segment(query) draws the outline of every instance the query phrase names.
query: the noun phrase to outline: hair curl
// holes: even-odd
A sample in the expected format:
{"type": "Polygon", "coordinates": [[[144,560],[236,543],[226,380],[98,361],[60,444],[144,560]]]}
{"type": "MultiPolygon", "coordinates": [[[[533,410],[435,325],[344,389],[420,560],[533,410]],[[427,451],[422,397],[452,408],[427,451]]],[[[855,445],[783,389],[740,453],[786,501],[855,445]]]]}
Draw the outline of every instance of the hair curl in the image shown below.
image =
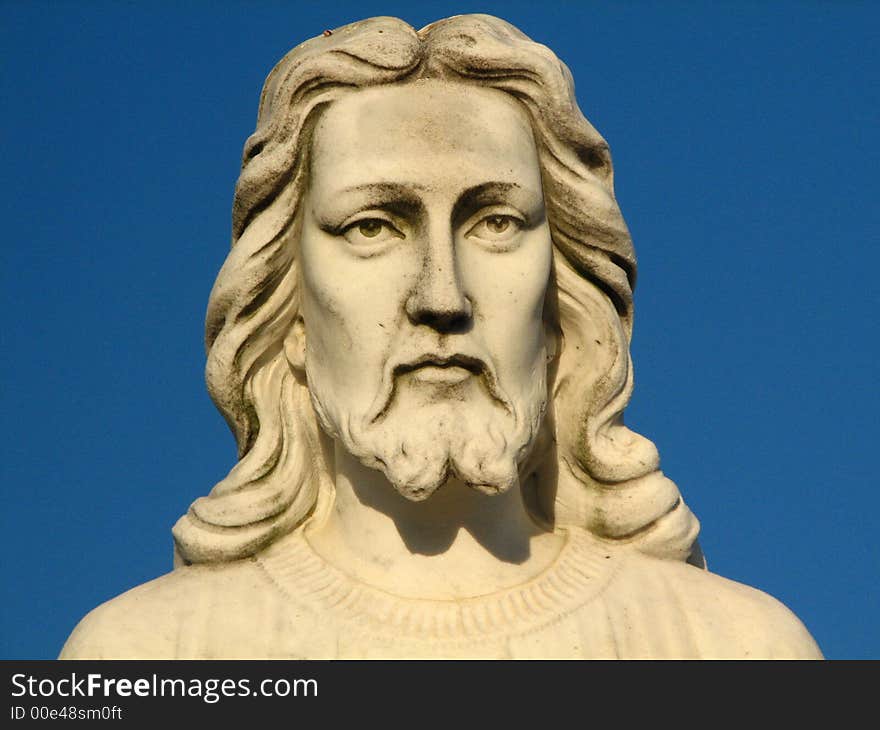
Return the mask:
{"type": "Polygon", "coordinates": [[[297,245],[298,210],[305,189],[310,132],[322,107],[360,88],[432,78],[499,89],[518,100],[531,121],[539,154],[549,224],[554,245],[554,278],[547,299],[562,335],[559,352],[550,372],[551,395],[546,423],[533,459],[522,466],[522,483],[532,509],[554,526],[579,525],[603,539],[626,542],[647,553],[684,560],[692,553],[699,527],[674,484],[661,473],[655,445],[623,426],[622,414],[632,392],[632,366],[629,352],[636,260],[630,236],[614,196],[612,167],[608,145],[577,108],[571,73],[549,48],[534,42],[507,22],[484,14],[446,18],[417,31],[400,19],[381,17],[354,23],[307,41],[290,51],[269,74],[262,92],[256,131],[246,142],[233,205],[232,248],[211,291],[206,322],[207,384],[211,396],[238,440],[239,462],[208,496],[197,499],[172,529],[179,558],[186,562],[212,562],[246,557],[300,525],[333,494],[306,385],[290,366],[284,354],[284,341],[292,336],[299,308],[297,245]]]}

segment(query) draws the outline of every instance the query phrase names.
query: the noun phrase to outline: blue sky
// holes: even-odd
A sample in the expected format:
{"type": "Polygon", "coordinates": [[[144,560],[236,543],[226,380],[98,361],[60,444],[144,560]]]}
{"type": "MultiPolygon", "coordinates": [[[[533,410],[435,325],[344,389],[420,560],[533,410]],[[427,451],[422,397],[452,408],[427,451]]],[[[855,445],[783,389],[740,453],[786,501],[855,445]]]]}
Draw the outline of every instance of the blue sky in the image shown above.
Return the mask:
{"type": "Polygon", "coordinates": [[[663,465],[703,524],[702,543],[713,571],[760,588],[782,600],[801,617],[829,658],[880,658],[878,527],[877,271],[880,266],[878,6],[867,3],[579,3],[539,3],[7,2],[0,27],[3,141],[2,373],[0,421],[4,590],[0,658],[53,658],[78,619],[98,603],[171,569],[171,526],[193,499],[207,492],[235,461],[234,442],[204,389],[202,330],[208,293],[229,245],[231,200],[243,142],[253,129],[261,83],[276,60],[302,40],[364,16],[396,15],[417,27],[454,13],[487,12],[501,16],[555,50],[574,73],[580,108],[611,144],[619,200],[640,256],[633,349],[637,385],[626,423],[658,444],[663,465]]]}

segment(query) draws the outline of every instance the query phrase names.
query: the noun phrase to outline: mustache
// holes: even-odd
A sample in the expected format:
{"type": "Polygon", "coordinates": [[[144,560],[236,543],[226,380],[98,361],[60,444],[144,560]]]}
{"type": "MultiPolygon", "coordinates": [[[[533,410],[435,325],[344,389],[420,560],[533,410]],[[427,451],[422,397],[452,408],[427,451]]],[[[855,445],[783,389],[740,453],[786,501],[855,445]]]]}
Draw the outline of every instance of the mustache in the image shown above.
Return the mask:
{"type": "Polygon", "coordinates": [[[479,377],[491,397],[495,400],[510,414],[514,413],[513,404],[500,387],[496,371],[489,358],[477,353],[442,348],[423,350],[417,353],[411,346],[387,358],[384,368],[381,387],[368,413],[366,422],[372,424],[380,420],[388,410],[395,394],[397,381],[400,376],[426,366],[445,368],[460,367],[479,377]]]}

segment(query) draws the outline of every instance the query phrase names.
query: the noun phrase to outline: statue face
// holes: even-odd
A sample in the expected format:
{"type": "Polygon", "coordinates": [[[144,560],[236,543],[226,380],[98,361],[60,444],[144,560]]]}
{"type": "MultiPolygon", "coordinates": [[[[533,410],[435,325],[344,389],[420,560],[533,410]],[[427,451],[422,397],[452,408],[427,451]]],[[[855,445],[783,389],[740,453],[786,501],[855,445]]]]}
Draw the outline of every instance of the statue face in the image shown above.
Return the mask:
{"type": "Polygon", "coordinates": [[[510,487],[540,424],[546,400],[547,346],[543,312],[553,250],[545,213],[538,157],[529,120],[516,102],[500,91],[435,81],[416,82],[357,91],[328,107],[313,132],[308,191],[303,203],[300,246],[306,371],[312,400],[323,429],[367,465],[383,470],[402,495],[422,500],[454,474],[481,491],[494,492],[510,487]]]}

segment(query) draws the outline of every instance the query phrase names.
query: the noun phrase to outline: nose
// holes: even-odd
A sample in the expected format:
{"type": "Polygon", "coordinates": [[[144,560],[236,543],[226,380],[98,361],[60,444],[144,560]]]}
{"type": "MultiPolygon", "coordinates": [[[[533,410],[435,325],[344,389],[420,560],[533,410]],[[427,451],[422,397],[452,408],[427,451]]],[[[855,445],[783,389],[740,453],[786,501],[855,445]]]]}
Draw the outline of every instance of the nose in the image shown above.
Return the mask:
{"type": "Polygon", "coordinates": [[[457,267],[452,232],[448,231],[432,235],[427,245],[421,270],[417,281],[406,302],[406,312],[412,324],[428,326],[441,333],[447,334],[463,332],[470,326],[472,318],[472,304],[464,291],[457,267]]]}

